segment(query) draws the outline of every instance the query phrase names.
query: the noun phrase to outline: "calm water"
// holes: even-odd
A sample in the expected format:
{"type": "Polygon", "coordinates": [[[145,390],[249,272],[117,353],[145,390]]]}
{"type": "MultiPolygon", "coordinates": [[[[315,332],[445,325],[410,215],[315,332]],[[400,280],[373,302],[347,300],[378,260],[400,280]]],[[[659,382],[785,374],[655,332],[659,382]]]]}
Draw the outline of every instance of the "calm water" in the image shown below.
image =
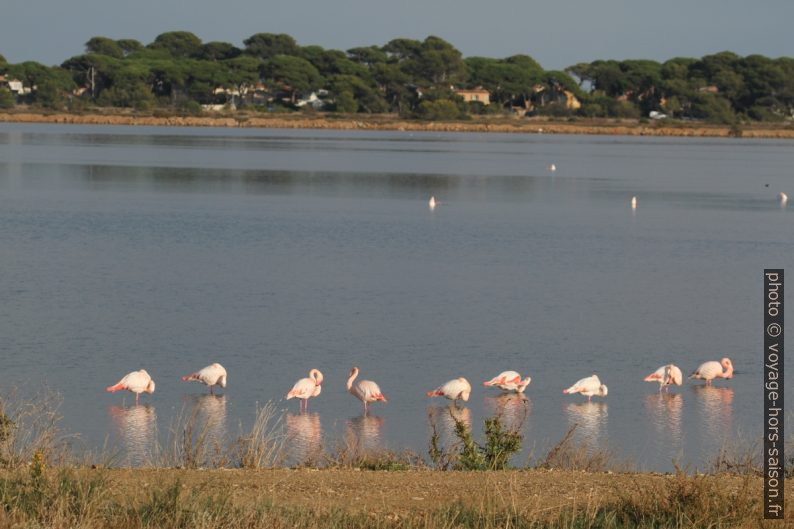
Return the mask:
{"type": "Polygon", "coordinates": [[[499,412],[525,433],[525,445],[540,453],[575,423],[579,438],[592,447],[607,446],[646,469],[670,469],[673,459],[702,469],[727,439],[761,437],[762,268],[790,267],[794,248],[794,212],[780,208],[774,197],[780,190],[794,196],[794,142],[603,137],[128,128],[0,125],[0,390],[31,392],[45,385],[62,393],[64,425],[89,448],[109,443],[125,449],[128,463],[143,461],[158,431],[163,436],[176,417],[197,407],[216,437],[232,436],[251,423],[257,406],[271,400],[290,412],[285,418],[296,458],[347,438],[369,446],[426,451],[430,419],[448,439],[452,422],[446,404],[426,398],[424,392],[456,376],[466,376],[475,388],[467,406],[453,412],[480,432],[483,417],[499,412]],[[702,360],[732,358],[736,377],[708,388],[688,383],[663,397],[642,377],[671,360],[689,374],[702,360]],[[390,399],[362,418],[360,404],[344,391],[347,372],[355,363],[390,399]],[[154,376],[158,390],[136,407],[132,396],[105,394],[104,387],[142,366],[154,376]],[[296,402],[279,400],[313,366],[325,372],[322,396],[310,402],[310,413],[299,417],[296,402]],[[206,396],[204,386],[179,382],[179,377],[216,360],[226,365],[230,383],[223,397],[206,396]],[[480,384],[506,368],[533,376],[525,400],[501,397],[480,384]],[[609,387],[609,397],[590,403],[560,390],[595,371],[609,387]],[[433,212],[426,205],[431,193],[443,203],[433,212]],[[636,213],[628,205],[632,194],[640,199],[636,213]]]}

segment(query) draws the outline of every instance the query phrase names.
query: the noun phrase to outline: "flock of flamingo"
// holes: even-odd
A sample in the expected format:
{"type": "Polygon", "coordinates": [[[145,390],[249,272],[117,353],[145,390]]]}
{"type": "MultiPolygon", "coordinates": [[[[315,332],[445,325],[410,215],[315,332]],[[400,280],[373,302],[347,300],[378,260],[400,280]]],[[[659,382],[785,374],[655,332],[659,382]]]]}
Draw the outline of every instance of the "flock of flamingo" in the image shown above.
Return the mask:
{"type": "MultiPolygon", "coordinates": [[[[365,415],[371,402],[388,402],[377,383],[369,380],[355,381],[359,374],[359,367],[352,367],[346,385],[348,392],[362,402],[365,415]]],[[[323,381],[323,374],[317,369],[311,369],[308,377],[299,379],[285,396],[287,400],[294,398],[300,399],[300,412],[307,411],[309,399],[320,395],[323,381]]],[[[128,373],[117,383],[105,389],[109,392],[125,390],[135,393],[137,405],[141,393],[153,393],[155,389],[155,382],[145,369],[128,373]]],[[[709,361],[701,364],[688,378],[704,380],[709,386],[715,378],[731,379],[733,375],[733,367],[730,358],[724,358],[720,361],[709,361]]],[[[182,381],[196,381],[207,385],[211,394],[215,385],[225,388],[227,383],[227,373],[224,367],[218,363],[214,363],[202,369],[182,377],[182,381]]],[[[468,401],[472,387],[465,377],[458,377],[426,393],[430,397],[444,397],[457,403],[458,400],[468,401]]],[[[531,376],[522,377],[517,371],[505,371],[490,380],[483,382],[484,386],[498,388],[506,392],[523,393],[531,381],[531,376]]],[[[578,381],[568,388],[563,390],[563,394],[581,394],[591,400],[593,396],[606,397],[609,389],[601,381],[597,375],[594,374],[578,381]]],[[[643,380],[650,382],[658,382],[660,391],[667,391],[672,384],[682,386],[683,376],[680,368],[673,364],[666,364],[647,376],[643,380]]]]}

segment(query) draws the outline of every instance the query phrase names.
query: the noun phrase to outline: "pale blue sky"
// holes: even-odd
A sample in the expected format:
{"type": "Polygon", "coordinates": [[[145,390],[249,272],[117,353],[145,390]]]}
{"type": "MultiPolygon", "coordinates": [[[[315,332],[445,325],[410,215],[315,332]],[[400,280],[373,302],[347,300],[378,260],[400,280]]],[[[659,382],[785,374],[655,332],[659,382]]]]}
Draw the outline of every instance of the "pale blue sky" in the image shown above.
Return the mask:
{"type": "Polygon", "coordinates": [[[466,56],[479,55],[499,58],[523,52],[534,57],[547,69],[562,68],[578,62],[605,59],[645,58],[663,60],[676,56],[698,56],[728,49],[742,55],[757,53],[773,57],[794,55],[794,32],[790,29],[794,15],[794,0],[670,0],[666,1],[626,0],[391,0],[312,0],[294,1],[251,0],[2,0],[0,7],[0,52],[10,61],[37,60],[46,64],[58,64],[71,56],[82,53],[84,43],[92,36],[139,39],[144,45],[166,30],[191,30],[204,41],[223,40],[242,47],[242,40],[257,32],[289,33],[302,45],[313,44],[343,50],[359,45],[383,44],[396,37],[422,38],[433,33],[456,45],[466,56]]]}

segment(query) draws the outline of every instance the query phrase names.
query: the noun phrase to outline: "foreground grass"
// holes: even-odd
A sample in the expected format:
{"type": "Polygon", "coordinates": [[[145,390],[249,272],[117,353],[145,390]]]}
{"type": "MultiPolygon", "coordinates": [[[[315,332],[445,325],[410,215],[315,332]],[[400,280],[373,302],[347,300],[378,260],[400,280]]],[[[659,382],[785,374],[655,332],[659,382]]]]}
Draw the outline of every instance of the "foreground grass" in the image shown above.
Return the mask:
{"type": "MultiPolygon", "coordinates": [[[[365,471],[349,469],[195,470],[155,469],[97,469],[49,468],[35,458],[28,467],[0,472],[0,527],[230,528],[283,527],[314,528],[326,527],[445,528],[457,527],[510,528],[784,528],[784,522],[763,522],[761,513],[762,481],[753,476],[622,474],[540,470],[475,472],[401,471],[365,471]]],[[[794,514],[790,500],[786,510],[789,521],[794,514]]]]}

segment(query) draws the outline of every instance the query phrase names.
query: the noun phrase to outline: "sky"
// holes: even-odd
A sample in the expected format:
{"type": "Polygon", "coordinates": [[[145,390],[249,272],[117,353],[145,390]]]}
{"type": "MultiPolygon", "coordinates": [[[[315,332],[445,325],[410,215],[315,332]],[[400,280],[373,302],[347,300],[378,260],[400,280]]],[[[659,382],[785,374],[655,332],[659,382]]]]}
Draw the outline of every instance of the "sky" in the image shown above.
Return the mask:
{"type": "Polygon", "coordinates": [[[521,53],[534,57],[545,69],[562,69],[573,64],[601,59],[650,59],[662,61],[677,56],[698,57],[727,49],[741,55],[760,54],[771,57],[794,56],[794,32],[790,28],[794,15],[794,3],[790,0],[630,0],[305,0],[299,1],[247,0],[2,0],[0,14],[0,52],[10,63],[35,60],[51,66],[84,52],[84,43],[93,36],[133,38],[147,44],[163,31],[189,30],[206,42],[219,39],[241,47],[244,39],[258,32],[289,33],[302,45],[316,44],[326,48],[343,50],[362,45],[382,45],[392,39],[402,37],[420,39],[432,34],[448,40],[466,56],[505,57],[521,53]]]}

